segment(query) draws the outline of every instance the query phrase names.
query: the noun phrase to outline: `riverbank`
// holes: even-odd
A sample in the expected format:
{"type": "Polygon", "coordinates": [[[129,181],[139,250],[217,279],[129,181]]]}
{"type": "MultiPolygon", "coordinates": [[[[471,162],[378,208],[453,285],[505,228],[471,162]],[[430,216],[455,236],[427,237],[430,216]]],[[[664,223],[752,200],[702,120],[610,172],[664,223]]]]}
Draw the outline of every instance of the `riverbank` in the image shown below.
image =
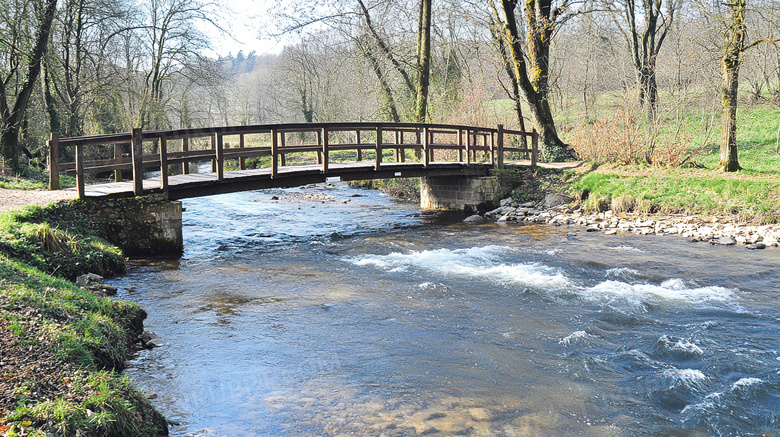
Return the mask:
{"type": "Polygon", "coordinates": [[[43,435],[127,436],[167,435],[167,423],[142,394],[132,386],[127,378],[119,373],[142,330],[146,313],[135,303],[113,299],[104,295],[107,288],[86,284],[79,286],[72,282],[78,275],[89,272],[108,276],[124,272],[124,259],[117,248],[87,234],[75,215],[67,213],[74,204],[62,204],[16,209],[0,215],[0,375],[0,436],[43,435]]]}
{"type": "Polygon", "coordinates": [[[531,202],[520,204],[511,198],[504,199],[500,207],[481,215],[474,215],[465,219],[469,222],[477,222],[485,220],[494,220],[498,223],[510,224],[515,223],[544,223],[554,226],[570,225],[575,227],[574,232],[581,230],[588,232],[603,232],[606,236],[619,234],[654,235],[660,236],[671,235],[683,237],[693,242],[701,242],[723,245],[743,245],[749,249],[762,249],[780,246],[780,225],[749,225],[732,217],[712,216],[647,214],[639,213],[616,213],[611,210],[591,214],[585,213],[585,208],[576,206],[572,209],[569,204],[575,200],[569,196],[560,194],[551,194],[546,197],[547,208],[543,203],[531,202]]]}

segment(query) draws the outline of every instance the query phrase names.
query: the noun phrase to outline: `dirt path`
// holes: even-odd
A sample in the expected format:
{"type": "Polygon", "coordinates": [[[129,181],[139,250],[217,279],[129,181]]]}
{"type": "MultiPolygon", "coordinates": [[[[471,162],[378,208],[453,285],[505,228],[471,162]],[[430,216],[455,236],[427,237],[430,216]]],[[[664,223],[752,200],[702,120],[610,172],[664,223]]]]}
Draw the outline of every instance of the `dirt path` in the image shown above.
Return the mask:
{"type": "Polygon", "coordinates": [[[0,188],[0,214],[15,209],[20,208],[26,205],[37,205],[41,206],[64,200],[69,200],[77,198],[77,193],[69,191],[25,190],[20,190],[4,189],[0,188]]]}

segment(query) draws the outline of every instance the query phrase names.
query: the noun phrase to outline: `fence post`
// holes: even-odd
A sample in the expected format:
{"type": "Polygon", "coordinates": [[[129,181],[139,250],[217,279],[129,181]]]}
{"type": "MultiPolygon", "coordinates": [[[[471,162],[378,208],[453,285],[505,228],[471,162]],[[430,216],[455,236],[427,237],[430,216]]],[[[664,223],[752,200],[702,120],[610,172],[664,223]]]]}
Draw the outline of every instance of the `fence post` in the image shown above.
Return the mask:
{"type": "Polygon", "coordinates": [[[535,128],[532,133],[532,144],[531,165],[532,169],[536,170],[538,159],[538,146],[539,136],[535,128]]]}
{"type": "Polygon", "coordinates": [[[217,180],[221,182],[224,178],[224,139],[222,133],[216,133],[216,166],[217,180]]]}
{"type": "Polygon", "coordinates": [[[376,131],[376,146],[375,167],[375,171],[378,171],[380,168],[382,160],[383,148],[382,150],[383,138],[383,130],[381,126],[377,126],[376,131]]]}
{"type": "Polygon", "coordinates": [[[60,190],[59,165],[59,133],[51,133],[50,140],[48,141],[49,155],[49,190],[60,190]]]}
{"type": "Polygon", "coordinates": [[[143,146],[142,129],[138,128],[132,129],[131,152],[133,172],[133,178],[134,196],[143,196],[143,146]]]}
{"type": "Polygon", "coordinates": [[[321,131],[322,153],[322,173],[328,173],[329,153],[329,149],[328,127],[322,127],[321,131]]]}
{"type": "Polygon", "coordinates": [[[497,148],[497,166],[499,169],[504,168],[504,128],[502,124],[498,124],[496,144],[497,148]]]}
{"type": "Polygon", "coordinates": [[[164,136],[160,136],[160,160],[161,182],[161,187],[167,198],[169,191],[167,150],[167,138],[164,136]]]}
{"type": "MultiPolygon", "coordinates": [[[[278,166],[279,162],[278,151],[278,143],[277,130],[273,128],[271,130],[271,153],[272,157],[271,170],[271,178],[276,180],[278,173],[278,166]]],[[[284,133],[281,134],[284,136],[284,133]]]]}
{"type": "Polygon", "coordinates": [[[430,163],[430,156],[429,152],[430,140],[429,135],[428,128],[426,125],[423,129],[423,145],[422,143],[423,151],[424,167],[428,167],[430,163]]]}

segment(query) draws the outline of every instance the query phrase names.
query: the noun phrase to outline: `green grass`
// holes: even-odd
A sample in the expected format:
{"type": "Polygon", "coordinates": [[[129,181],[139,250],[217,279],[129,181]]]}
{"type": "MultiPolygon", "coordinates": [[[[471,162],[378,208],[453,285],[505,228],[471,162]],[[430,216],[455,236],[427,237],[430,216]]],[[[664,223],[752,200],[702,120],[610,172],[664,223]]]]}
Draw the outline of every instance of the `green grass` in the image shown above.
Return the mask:
{"type": "Polygon", "coordinates": [[[46,189],[48,186],[44,182],[27,179],[17,178],[0,177],[0,188],[8,189],[27,190],[46,189]]]}
{"type": "Polygon", "coordinates": [[[0,329],[6,326],[21,354],[34,347],[47,349],[51,355],[41,358],[48,363],[46,378],[60,381],[57,387],[66,386],[64,391],[41,385],[42,375],[22,373],[29,379],[18,384],[12,396],[17,407],[0,420],[9,435],[150,436],[159,434],[166,426],[164,418],[154,410],[144,396],[132,387],[127,378],[116,373],[124,367],[130,339],[141,331],[146,313],[136,303],[99,296],[79,287],[67,279],[84,272],[115,274],[124,270],[124,260],[119,249],[88,234],[87,217],[78,217],[82,206],[78,201],[41,208],[33,207],[0,215],[0,323],[0,329]]]}
{"type": "Polygon", "coordinates": [[[576,191],[586,191],[593,200],[585,204],[592,213],[597,209],[599,200],[608,202],[623,197],[633,198],[637,205],[642,205],[643,212],[733,215],[745,220],[761,222],[777,222],[780,209],[780,186],[775,182],[736,179],[711,173],[705,174],[687,174],[683,171],[666,169],[646,175],[631,175],[612,173],[608,171],[593,172],[579,176],[570,185],[570,189],[576,191]]]}
{"type": "Polygon", "coordinates": [[[69,209],[78,206],[78,200],[66,204],[43,207],[27,207],[21,210],[16,210],[0,215],[0,254],[20,260],[43,271],[70,279],[85,273],[94,273],[106,276],[124,272],[124,259],[120,250],[104,241],[89,235],[86,226],[79,226],[79,221],[68,213],[69,209]]]}
{"type": "Polygon", "coordinates": [[[38,379],[34,372],[29,375],[30,380],[19,385],[14,394],[18,407],[3,420],[20,427],[29,421],[25,431],[62,435],[93,435],[130,436],[158,435],[164,420],[129,383],[126,377],[117,374],[113,370],[123,368],[126,356],[128,335],[141,329],[146,314],[136,303],[97,296],[76,286],[68,280],[51,276],[19,261],[0,256],[0,317],[10,321],[9,327],[21,349],[33,342],[44,342],[51,349],[53,359],[63,363],[58,379],[67,385],[67,392],[53,397],[41,396],[38,389],[38,379]]]}

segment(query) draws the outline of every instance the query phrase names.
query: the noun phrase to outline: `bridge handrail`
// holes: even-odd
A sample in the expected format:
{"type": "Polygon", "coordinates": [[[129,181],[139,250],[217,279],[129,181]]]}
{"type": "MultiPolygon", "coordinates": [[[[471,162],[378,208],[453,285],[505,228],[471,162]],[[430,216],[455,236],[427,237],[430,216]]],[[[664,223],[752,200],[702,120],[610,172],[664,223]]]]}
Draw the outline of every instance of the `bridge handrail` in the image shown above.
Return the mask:
{"type": "Polygon", "coordinates": [[[406,149],[421,150],[422,163],[426,168],[435,158],[434,150],[458,150],[458,162],[473,163],[479,151],[489,155],[491,165],[503,168],[505,152],[530,153],[532,167],[536,168],[538,151],[538,135],[536,131],[528,132],[504,129],[500,124],[496,128],[460,125],[421,123],[344,122],[340,123],[289,123],[242,126],[230,126],[143,131],[139,129],[126,133],[60,138],[58,133],[52,133],[49,143],[49,160],[50,190],[60,189],[60,170],[75,170],[79,197],[83,199],[86,171],[114,171],[116,181],[121,180],[121,170],[132,169],[135,195],[143,195],[143,167],[159,167],[161,172],[161,186],[164,192],[168,191],[167,170],[169,165],[182,164],[182,172],[187,174],[187,164],[192,161],[212,160],[212,172],[217,174],[217,180],[224,179],[224,166],[226,159],[239,160],[241,171],[245,168],[245,158],[259,156],[271,156],[271,178],[278,177],[278,167],[286,165],[285,158],[288,153],[316,152],[323,172],[328,172],[329,151],[342,150],[356,150],[357,161],[362,161],[362,150],[374,150],[376,154],[374,166],[377,172],[383,163],[382,150],[394,148],[396,161],[404,162],[406,149]],[[85,160],[85,147],[114,145],[114,158],[85,160]],[[316,133],[316,144],[286,145],[286,133],[316,133]],[[513,135],[532,138],[532,147],[505,147],[504,137],[513,135]],[[270,145],[245,147],[245,135],[263,134],[271,136],[270,145]],[[210,138],[211,149],[188,150],[189,139],[210,138]],[[355,142],[331,143],[330,133],[354,132],[355,142]],[[71,162],[59,162],[60,148],[75,147],[75,160],[71,162]],[[152,141],[159,143],[159,154],[143,154],[143,143],[152,141]],[[239,136],[239,146],[230,148],[224,141],[225,136],[239,136]],[[181,140],[181,151],[169,151],[167,143],[171,140],[181,140]],[[374,132],[376,136],[373,141],[361,140],[361,132],[374,132]],[[434,141],[444,135],[456,136],[456,142],[434,141]],[[385,141],[385,133],[396,134],[392,142],[385,141]],[[404,134],[414,134],[413,142],[407,142],[404,134]],[[129,145],[129,154],[122,151],[129,145]]]}

